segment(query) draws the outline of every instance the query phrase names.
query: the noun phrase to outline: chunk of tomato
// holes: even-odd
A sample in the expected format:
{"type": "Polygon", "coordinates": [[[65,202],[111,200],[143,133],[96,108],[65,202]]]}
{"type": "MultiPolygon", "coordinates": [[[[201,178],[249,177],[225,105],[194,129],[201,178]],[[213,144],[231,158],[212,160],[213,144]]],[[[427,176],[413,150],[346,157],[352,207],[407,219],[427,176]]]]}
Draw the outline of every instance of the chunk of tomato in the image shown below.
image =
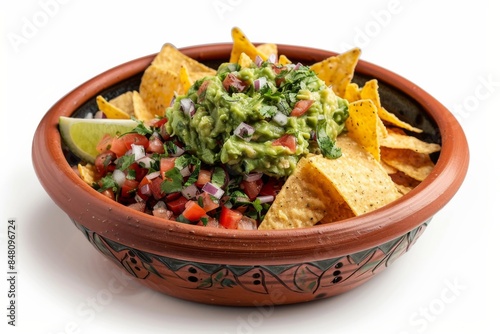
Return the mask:
{"type": "Polygon", "coordinates": [[[109,172],[112,172],[115,168],[115,166],[113,162],[116,158],[116,154],[113,152],[109,151],[105,151],[105,152],[99,154],[96,158],[94,162],[95,167],[97,172],[101,177],[105,175],[109,172]]]}
{"type": "Polygon", "coordinates": [[[296,137],[290,134],[286,134],[281,137],[273,141],[272,144],[274,146],[283,146],[289,148],[292,153],[295,153],[297,145],[297,142],[296,137]]]}
{"type": "Polygon", "coordinates": [[[139,182],[135,180],[127,178],[123,184],[121,188],[121,196],[124,197],[132,197],[137,189],[139,182]]]}
{"type": "Polygon", "coordinates": [[[265,183],[260,192],[261,197],[262,196],[273,196],[275,199],[285,182],[281,179],[273,178],[269,178],[269,180],[265,183]]]}
{"type": "Polygon", "coordinates": [[[242,219],[243,215],[240,211],[232,210],[225,206],[222,206],[222,209],[219,220],[220,225],[228,229],[237,229],[239,221],[242,219]]]}
{"type": "Polygon", "coordinates": [[[263,186],[263,182],[262,178],[252,181],[241,181],[240,186],[248,197],[249,197],[250,201],[253,201],[259,194],[263,186]]]}
{"type": "Polygon", "coordinates": [[[176,199],[168,202],[166,204],[169,209],[170,210],[177,216],[181,214],[184,211],[185,207],[185,206],[188,201],[184,196],[181,196],[176,199]]]}
{"type": "Polygon", "coordinates": [[[116,138],[115,137],[112,143],[110,149],[112,151],[119,157],[123,156],[127,151],[131,149],[131,144],[139,145],[143,146],[146,150],[148,148],[149,142],[148,138],[146,136],[136,133],[128,133],[124,135],[116,138]]]}
{"type": "Polygon", "coordinates": [[[165,178],[165,172],[167,172],[175,167],[175,163],[176,157],[170,157],[166,158],[161,158],[160,163],[160,167],[161,177],[164,178],[165,178]]]}
{"type": "Polygon", "coordinates": [[[200,220],[203,216],[207,216],[205,211],[197,202],[193,201],[189,200],[191,201],[186,202],[184,211],[182,213],[183,216],[187,219],[192,222],[196,222],[200,220]]]}
{"type": "Polygon", "coordinates": [[[298,117],[301,116],[308,111],[311,106],[314,102],[314,100],[300,100],[298,101],[297,101],[290,115],[298,117]]]}

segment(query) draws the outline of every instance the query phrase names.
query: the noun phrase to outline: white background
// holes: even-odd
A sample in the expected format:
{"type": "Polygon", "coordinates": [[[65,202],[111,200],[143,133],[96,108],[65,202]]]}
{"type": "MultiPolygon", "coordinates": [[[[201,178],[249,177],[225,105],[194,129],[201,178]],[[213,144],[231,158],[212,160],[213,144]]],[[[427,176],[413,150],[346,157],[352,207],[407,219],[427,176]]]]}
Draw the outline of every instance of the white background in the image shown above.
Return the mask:
{"type": "Polygon", "coordinates": [[[405,0],[349,1],[256,1],[244,0],[170,1],[24,0],[1,2],[1,122],[2,190],[0,266],[7,273],[6,223],[10,217],[17,220],[18,285],[16,328],[7,325],[7,287],[6,274],[0,279],[0,331],[11,333],[272,333],[311,333],[320,331],[340,333],[491,333],[496,329],[500,291],[497,274],[500,230],[497,214],[499,191],[498,126],[500,119],[500,50],[498,36],[500,7],[492,0],[459,1],[405,0]],[[390,268],[366,284],[344,295],[312,303],[262,310],[201,305],[158,294],[119,275],[94,249],[46,194],[38,182],[31,163],[31,143],[35,129],[45,112],[62,96],[81,83],[111,67],[138,57],[157,52],[163,43],[170,42],[179,47],[208,43],[231,41],[230,28],[238,25],[252,41],[303,45],[337,51],[356,45],[363,49],[362,59],[381,65],[409,79],[437,98],[454,113],[461,123],[469,140],[471,155],[469,174],[460,191],[446,207],[438,213],[416,245],[390,268]],[[119,282],[123,289],[109,298],[109,284],[119,282]]]}

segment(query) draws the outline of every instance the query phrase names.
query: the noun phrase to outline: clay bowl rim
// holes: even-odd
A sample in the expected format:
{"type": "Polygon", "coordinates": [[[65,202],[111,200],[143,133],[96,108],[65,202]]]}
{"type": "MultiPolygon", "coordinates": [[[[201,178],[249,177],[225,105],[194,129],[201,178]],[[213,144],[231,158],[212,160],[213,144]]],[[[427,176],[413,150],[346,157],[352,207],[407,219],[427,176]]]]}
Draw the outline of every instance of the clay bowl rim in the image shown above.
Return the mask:
{"type": "MultiPolygon", "coordinates": [[[[75,88],[53,105],[42,119],[34,135],[32,155],[34,168],[42,185],[53,200],[71,217],[90,230],[116,242],[155,254],[178,257],[187,260],[204,260],[209,263],[229,262],[233,264],[243,263],[249,259],[265,264],[295,262],[299,258],[310,258],[312,253],[317,260],[343,256],[371,248],[401,236],[432,218],[457,192],[465,177],[469,160],[468,144],[462,129],[455,117],[438,101],[412,82],[386,69],[363,60],[358,61],[356,72],[376,78],[410,96],[426,111],[436,124],[440,132],[442,143],[442,150],[433,172],[415,189],[395,202],[367,214],[331,224],[319,225],[309,228],[288,230],[254,231],[227,230],[190,225],[161,220],[147,214],[135,211],[100,195],[81,180],[71,168],[63,155],[60,136],[57,127],[59,115],[69,116],[84,103],[106,89],[145,70],[156,54],[152,54],[119,65],[99,74],[75,88]],[[70,205],[71,200],[82,204],[77,208],[70,205]],[[110,212],[116,218],[111,222],[110,212]],[[118,230],[115,221],[120,221],[118,230]],[[140,225],[141,233],[137,234],[140,225]],[[80,198],[73,198],[75,194],[80,198]]],[[[188,56],[206,61],[229,58],[232,43],[212,43],[180,48],[188,56]]],[[[317,61],[339,53],[301,46],[278,44],[279,51],[292,59],[317,61]]]]}

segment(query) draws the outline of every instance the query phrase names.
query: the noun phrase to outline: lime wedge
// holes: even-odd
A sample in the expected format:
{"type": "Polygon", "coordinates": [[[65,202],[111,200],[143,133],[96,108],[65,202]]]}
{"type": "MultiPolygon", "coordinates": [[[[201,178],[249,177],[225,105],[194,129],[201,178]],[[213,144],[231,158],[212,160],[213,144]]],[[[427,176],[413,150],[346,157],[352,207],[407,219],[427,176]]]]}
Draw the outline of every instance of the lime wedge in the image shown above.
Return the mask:
{"type": "Polygon", "coordinates": [[[85,161],[93,163],[96,157],[99,153],[96,148],[97,145],[105,134],[109,134],[113,136],[116,134],[122,134],[130,131],[138,125],[136,121],[129,119],[90,119],[66,117],[62,116],[59,119],[59,131],[64,142],[75,155],[85,161]]]}

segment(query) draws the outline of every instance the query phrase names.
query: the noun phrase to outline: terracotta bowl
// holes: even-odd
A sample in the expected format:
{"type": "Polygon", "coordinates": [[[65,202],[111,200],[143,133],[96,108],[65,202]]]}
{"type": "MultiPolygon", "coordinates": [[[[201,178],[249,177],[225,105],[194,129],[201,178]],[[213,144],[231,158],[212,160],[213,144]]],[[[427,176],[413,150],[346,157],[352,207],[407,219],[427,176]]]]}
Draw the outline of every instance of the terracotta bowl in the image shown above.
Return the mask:
{"type": "MultiPolygon", "coordinates": [[[[149,55],[113,68],[82,84],[56,103],[42,119],[34,135],[32,157],[35,170],[42,185],[57,205],[66,212],[76,226],[96,249],[123,270],[148,287],[178,298],[209,304],[230,305],[271,305],[299,303],[330,297],[351,290],[372,278],[409,250],[425,229],[431,219],[457,192],[465,177],[469,160],[468,145],[462,129],[450,112],[430,95],[409,81],[385,69],[363,61],[358,63],[355,81],[361,84],[368,79],[377,78],[379,82],[382,104],[404,120],[424,130],[422,139],[442,143],[442,151],[435,157],[436,165],[431,175],[412,191],[395,202],[371,213],[336,223],[301,229],[268,231],[248,231],[217,229],[166,221],[132,210],[102,196],[81,180],[70,167],[75,161],[63,150],[57,124],[59,116],[81,116],[96,109],[95,98],[99,93],[109,99],[128,90],[137,89],[143,72],[155,55],[149,55]]],[[[231,44],[210,44],[181,49],[186,54],[213,67],[229,59],[231,44]]],[[[286,54],[292,61],[310,64],[335,54],[329,51],[279,44],[280,53],[286,54]]]]}

